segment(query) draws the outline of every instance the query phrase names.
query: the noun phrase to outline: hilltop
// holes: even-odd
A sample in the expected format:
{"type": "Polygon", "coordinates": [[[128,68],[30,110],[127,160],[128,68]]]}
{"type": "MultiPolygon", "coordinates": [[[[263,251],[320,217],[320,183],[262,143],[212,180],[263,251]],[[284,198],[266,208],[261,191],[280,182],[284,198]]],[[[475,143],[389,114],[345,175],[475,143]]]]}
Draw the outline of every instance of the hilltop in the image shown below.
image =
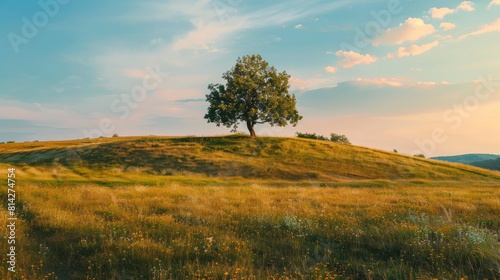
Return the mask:
{"type": "Polygon", "coordinates": [[[24,172],[41,177],[40,170],[56,167],[64,171],[52,176],[72,176],[84,180],[100,172],[117,177],[139,173],[154,176],[221,178],[332,182],[349,182],[376,181],[381,183],[402,181],[416,183],[426,181],[471,181],[476,182],[500,180],[500,174],[465,165],[442,162],[350,145],[314,140],[294,138],[257,138],[253,139],[240,135],[215,137],[124,137],[29,143],[15,143],[0,145],[0,162],[29,166],[24,172]]]}

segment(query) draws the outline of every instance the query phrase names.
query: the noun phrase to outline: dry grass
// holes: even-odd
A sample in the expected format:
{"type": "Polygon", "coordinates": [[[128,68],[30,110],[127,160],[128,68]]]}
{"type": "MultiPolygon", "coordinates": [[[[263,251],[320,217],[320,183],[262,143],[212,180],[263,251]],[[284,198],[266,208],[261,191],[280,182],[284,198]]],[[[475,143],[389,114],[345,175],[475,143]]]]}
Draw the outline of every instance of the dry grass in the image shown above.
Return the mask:
{"type": "Polygon", "coordinates": [[[160,138],[156,137],[134,138],[116,138],[92,140],[85,141],[102,141],[102,143],[83,146],[82,142],[74,141],[64,149],[59,142],[49,143],[34,143],[41,146],[32,151],[19,144],[18,150],[4,151],[0,150],[0,162],[11,163],[18,165],[26,164],[43,168],[64,167],[79,175],[88,177],[104,172],[104,177],[117,172],[189,177],[238,177],[250,179],[281,180],[307,180],[326,183],[352,181],[373,180],[397,181],[405,183],[447,181],[500,182],[500,173],[458,164],[452,164],[397,154],[366,148],[314,140],[282,138],[267,138],[249,139],[245,136],[189,138],[160,138]]]}
{"type": "MultiPolygon", "coordinates": [[[[7,167],[16,166],[18,218],[17,239],[18,269],[14,277],[5,270],[0,271],[1,279],[327,279],[498,279],[500,271],[499,219],[500,207],[500,174],[462,165],[447,164],[359,147],[296,139],[270,138],[250,140],[240,137],[190,138],[149,138],[99,139],[107,143],[83,147],[80,140],[71,144],[43,143],[31,150],[0,150],[0,176],[6,178],[7,167]]],[[[0,252],[7,252],[7,242],[0,242],[0,252]]],[[[0,192],[0,200],[7,201],[6,192],[0,192]]],[[[7,211],[1,210],[0,219],[6,220],[7,211]]],[[[2,263],[6,262],[6,254],[2,254],[2,263]]]]}
{"type": "MultiPolygon", "coordinates": [[[[494,279],[499,273],[499,228],[500,199],[497,187],[399,187],[371,188],[272,187],[253,184],[236,187],[197,187],[172,184],[157,187],[135,186],[117,186],[113,188],[84,184],[53,187],[29,183],[21,187],[22,219],[19,235],[20,259],[18,275],[30,279],[50,275],[65,279],[128,279],[142,277],[146,279],[265,279],[269,277],[296,279],[307,278],[340,279],[397,279],[422,278],[457,279],[461,277],[494,279]]],[[[4,241],[0,247],[4,252],[7,246],[4,241]]],[[[3,271],[2,278],[8,277],[7,272],[3,271]]]]}

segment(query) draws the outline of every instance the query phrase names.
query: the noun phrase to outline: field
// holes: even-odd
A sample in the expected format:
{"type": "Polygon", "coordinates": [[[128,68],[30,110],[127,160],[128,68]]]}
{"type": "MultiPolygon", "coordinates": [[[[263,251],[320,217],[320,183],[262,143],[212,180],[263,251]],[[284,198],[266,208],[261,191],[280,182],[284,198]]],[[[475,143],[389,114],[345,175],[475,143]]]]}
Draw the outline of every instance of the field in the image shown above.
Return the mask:
{"type": "MultiPolygon", "coordinates": [[[[4,279],[354,279],[500,279],[500,190],[500,173],[462,165],[444,163],[360,147],[310,140],[279,138],[248,139],[240,136],[204,138],[115,138],[61,142],[20,143],[0,145],[0,176],[6,180],[8,167],[16,168],[17,209],[16,248],[17,262],[15,274],[3,269],[0,275],[4,279]]],[[[3,264],[7,262],[8,243],[5,230],[0,247],[3,264]]],[[[7,192],[5,187],[0,196],[7,205],[7,192]]],[[[7,220],[8,212],[3,209],[1,220],[7,220]]]]}

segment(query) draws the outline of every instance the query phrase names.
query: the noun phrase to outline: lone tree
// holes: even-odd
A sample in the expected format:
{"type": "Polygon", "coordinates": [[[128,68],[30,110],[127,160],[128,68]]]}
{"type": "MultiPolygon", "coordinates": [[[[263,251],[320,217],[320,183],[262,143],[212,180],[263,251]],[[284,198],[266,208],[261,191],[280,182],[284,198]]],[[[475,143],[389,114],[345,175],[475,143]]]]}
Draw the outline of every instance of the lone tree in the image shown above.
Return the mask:
{"type": "Polygon", "coordinates": [[[211,92],[205,96],[210,104],[207,113],[204,118],[210,123],[216,123],[217,126],[223,125],[227,127],[233,127],[232,131],[236,133],[239,123],[245,123],[252,137],[257,136],[253,127],[257,124],[269,123],[272,126],[285,126],[289,123],[294,126],[303,118],[299,114],[296,108],[296,100],[294,95],[288,92],[290,86],[288,83],[290,76],[284,71],[280,73],[273,67],[268,64],[260,55],[248,55],[238,59],[236,65],[230,70],[223,74],[222,78],[226,80],[226,85],[218,84],[211,84],[207,87],[211,92]]]}

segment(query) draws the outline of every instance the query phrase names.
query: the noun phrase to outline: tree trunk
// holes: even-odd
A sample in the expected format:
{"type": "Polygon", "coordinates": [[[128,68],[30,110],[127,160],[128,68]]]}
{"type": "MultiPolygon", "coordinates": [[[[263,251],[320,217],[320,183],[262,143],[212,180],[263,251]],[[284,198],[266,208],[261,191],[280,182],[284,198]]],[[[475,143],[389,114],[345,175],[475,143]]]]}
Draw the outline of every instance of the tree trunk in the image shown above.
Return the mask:
{"type": "Polygon", "coordinates": [[[250,135],[252,138],[257,136],[256,135],[256,134],[253,127],[254,125],[251,120],[248,120],[247,123],[247,127],[250,133],[250,135]]]}

